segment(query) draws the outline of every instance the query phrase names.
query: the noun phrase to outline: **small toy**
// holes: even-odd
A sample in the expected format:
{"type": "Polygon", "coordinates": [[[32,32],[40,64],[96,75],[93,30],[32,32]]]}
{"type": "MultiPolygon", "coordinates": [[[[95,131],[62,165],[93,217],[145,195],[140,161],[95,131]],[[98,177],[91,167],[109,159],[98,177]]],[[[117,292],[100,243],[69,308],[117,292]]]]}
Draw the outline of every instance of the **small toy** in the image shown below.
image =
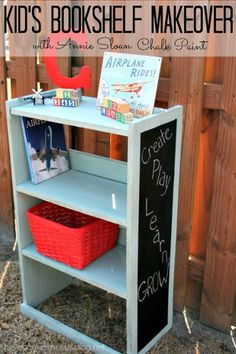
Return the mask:
{"type": "Polygon", "coordinates": [[[77,107],[80,105],[81,97],[81,91],[80,89],[76,90],[72,89],[65,89],[60,88],[56,89],[56,97],[53,98],[53,105],[59,107],[59,106],[64,107],[77,107]]]}
{"type": "Polygon", "coordinates": [[[52,99],[52,94],[47,95],[43,94],[42,89],[40,89],[37,91],[34,89],[31,90],[34,92],[34,95],[30,96],[22,97],[21,100],[26,101],[32,101],[34,105],[44,105],[45,103],[45,99],[52,99]]]}
{"type": "Polygon", "coordinates": [[[133,120],[133,113],[130,112],[130,107],[128,102],[116,98],[110,97],[104,97],[103,100],[101,107],[101,114],[110,118],[118,121],[123,123],[127,123],[133,120]]]}
{"type": "Polygon", "coordinates": [[[35,93],[32,97],[32,98],[34,105],[43,105],[44,103],[44,97],[41,95],[42,89],[40,89],[37,91],[34,89],[31,90],[35,93]]]}

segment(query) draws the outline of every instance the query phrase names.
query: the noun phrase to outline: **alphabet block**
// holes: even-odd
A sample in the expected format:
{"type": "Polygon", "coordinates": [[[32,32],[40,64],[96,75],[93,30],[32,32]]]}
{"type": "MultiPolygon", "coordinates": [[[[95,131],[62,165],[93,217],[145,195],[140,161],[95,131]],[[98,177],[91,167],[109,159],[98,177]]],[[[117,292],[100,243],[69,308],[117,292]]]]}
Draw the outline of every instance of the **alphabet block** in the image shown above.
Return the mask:
{"type": "Polygon", "coordinates": [[[108,97],[106,95],[103,99],[102,107],[103,105],[105,108],[109,108],[115,111],[121,112],[122,113],[126,113],[130,112],[130,110],[129,103],[120,99],[112,97],[108,97]]]}
{"type": "Polygon", "coordinates": [[[58,98],[71,99],[75,98],[79,98],[81,97],[80,90],[74,89],[65,89],[59,88],[57,89],[56,90],[56,97],[58,98]]]}
{"type": "Polygon", "coordinates": [[[111,109],[107,108],[103,106],[101,106],[100,110],[102,115],[109,117],[107,118],[115,119],[120,122],[123,123],[127,123],[133,120],[133,114],[131,112],[125,113],[115,111],[111,109]]]}
{"type": "Polygon", "coordinates": [[[79,98],[67,99],[54,97],[53,100],[53,104],[54,106],[69,107],[78,107],[80,103],[80,102],[79,98]]]}
{"type": "Polygon", "coordinates": [[[63,98],[63,89],[58,88],[57,90],[56,88],[56,97],[59,98],[63,98]]]}
{"type": "Polygon", "coordinates": [[[60,106],[61,105],[60,102],[60,98],[54,97],[53,98],[53,105],[56,106],[60,106]]]}

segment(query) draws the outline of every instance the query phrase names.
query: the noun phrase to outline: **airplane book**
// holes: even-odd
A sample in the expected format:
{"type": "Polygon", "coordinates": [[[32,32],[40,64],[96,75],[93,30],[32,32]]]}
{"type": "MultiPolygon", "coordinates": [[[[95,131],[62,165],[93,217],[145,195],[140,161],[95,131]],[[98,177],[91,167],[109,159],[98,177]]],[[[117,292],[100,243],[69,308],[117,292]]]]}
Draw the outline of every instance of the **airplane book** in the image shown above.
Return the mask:
{"type": "Polygon", "coordinates": [[[30,173],[32,182],[36,184],[69,170],[69,154],[66,145],[64,130],[63,124],[61,124],[34,119],[30,118],[22,117],[22,126],[26,150],[30,173]]]}
{"type": "Polygon", "coordinates": [[[100,108],[104,96],[108,96],[121,99],[127,101],[130,105],[130,109],[134,116],[140,118],[152,114],[154,106],[158,81],[159,79],[161,63],[162,59],[160,57],[136,55],[111,52],[105,52],[104,54],[97,99],[97,107],[100,108]]]}

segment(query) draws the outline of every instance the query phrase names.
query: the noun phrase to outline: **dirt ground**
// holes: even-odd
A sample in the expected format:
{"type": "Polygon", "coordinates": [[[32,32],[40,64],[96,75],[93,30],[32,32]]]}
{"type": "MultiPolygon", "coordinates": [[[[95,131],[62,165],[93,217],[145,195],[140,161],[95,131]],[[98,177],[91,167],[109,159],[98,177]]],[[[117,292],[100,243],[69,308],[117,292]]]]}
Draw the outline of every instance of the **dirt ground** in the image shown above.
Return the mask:
{"type": "MultiPolygon", "coordinates": [[[[22,298],[17,250],[13,251],[14,241],[0,235],[0,354],[32,354],[93,353],[92,348],[84,348],[45,328],[20,313],[19,308],[22,298]]],[[[84,283],[76,281],[72,285],[39,306],[40,310],[51,315],[55,318],[115,348],[120,351],[125,353],[125,301],[119,298],[84,283]],[[80,306],[81,300],[84,305],[80,306]]],[[[223,334],[201,324],[193,313],[186,309],[185,314],[175,313],[173,326],[171,330],[149,353],[154,354],[166,354],[173,353],[178,354],[182,353],[191,354],[236,353],[236,330],[228,334],[223,334]]]]}

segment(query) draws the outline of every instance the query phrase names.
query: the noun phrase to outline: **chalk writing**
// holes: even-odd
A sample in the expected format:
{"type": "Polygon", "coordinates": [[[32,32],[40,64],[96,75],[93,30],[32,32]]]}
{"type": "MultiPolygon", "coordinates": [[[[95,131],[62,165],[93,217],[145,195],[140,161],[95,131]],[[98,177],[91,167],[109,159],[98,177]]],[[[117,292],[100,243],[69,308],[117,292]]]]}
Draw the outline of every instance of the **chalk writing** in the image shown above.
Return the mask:
{"type": "Polygon", "coordinates": [[[138,298],[139,302],[142,302],[149,297],[153,295],[165,284],[167,284],[168,280],[169,272],[169,263],[168,261],[166,272],[163,276],[160,270],[159,270],[155,272],[150,276],[147,279],[143,280],[139,286],[138,291],[138,298]]]}
{"type": "Polygon", "coordinates": [[[161,187],[163,191],[160,195],[163,196],[165,195],[168,189],[171,178],[171,176],[170,176],[164,171],[163,166],[158,158],[153,160],[152,175],[152,180],[156,179],[155,180],[155,185],[161,187]]]}
{"type": "Polygon", "coordinates": [[[137,299],[138,303],[138,352],[142,349],[168,324],[169,304],[170,293],[169,288],[170,275],[172,270],[171,261],[171,242],[173,195],[175,168],[176,126],[176,120],[175,120],[141,133],[140,163],[139,210],[139,241],[137,299]]]}
{"type": "Polygon", "coordinates": [[[150,216],[149,226],[149,230],[152,231],[156,232],[155,233],[153,237],[153,244],[159,244],[159,251],[162,252],[162,243],[166,241],[160,239],[160,233],[157,222],[158,220],[157,215],[153,213],[155,212],[152,210],[153,211],[148,211],[148,198],[146,198],[146,204],[145,202],[146,209],[146,213],[145,211],[146,217],[149,216],[150,216]]]}
{"type": "Polygon", "coordinates": [[[165,240],[161,236],[158,226],[158,220],[157,213],[153,210],[149,209],[149,200],[150,199],[146,198],[145,203],[145,216],[149,218],[148,221],[149,230],[153,232],[152,236],[153,238],[153,243],[155,246],[159,246],[157,250],[161,255],[161,264],[165,265],[165,267],[160,267],[166,269],[166,274],[162,275],[160,270],[156,271],[150,276],[146,279],[141,282],[138,289],[138,298],[139,302],[143,302],[147,298],[155,294],[158,290],[160,288],[165,284],[167,284],[169,272],[169,259],[167,250],[163,249],[165,244],[165,240]]]}
{"type": "Polygon", "coordinates": [[[160,134],[156,139],[148,148],[146,147],[145,147],[142,149],[141,158],[142,163],[146,165],[147,164],[151,161],[152,157],[153,154],[157,154],[167,143],[168,141],[172,139],[173,135],[173,133],[170,133],[170,129],[168,128],[166,128],[163,132],[161,128],[160,130],[160,134]]]}
{"type": "Polygon", "coordinates": [[[160,195],[163,196],[167,193],[169,185],[171,180],[171,176],[165,171],[162,164],[161,163],[160,159],[156,158],[154,158],[167,143],[172,139],[173,135],[173,133],[171,133],[169,127],[164,130],[160,129],[160,132],[158,136],[152,144],[147,147],[143,147],[141,154],[141,162],[145,165],[152,164],[152,180],[155,180],[155,185],[161,189],[162,191],[160,195]]]}

